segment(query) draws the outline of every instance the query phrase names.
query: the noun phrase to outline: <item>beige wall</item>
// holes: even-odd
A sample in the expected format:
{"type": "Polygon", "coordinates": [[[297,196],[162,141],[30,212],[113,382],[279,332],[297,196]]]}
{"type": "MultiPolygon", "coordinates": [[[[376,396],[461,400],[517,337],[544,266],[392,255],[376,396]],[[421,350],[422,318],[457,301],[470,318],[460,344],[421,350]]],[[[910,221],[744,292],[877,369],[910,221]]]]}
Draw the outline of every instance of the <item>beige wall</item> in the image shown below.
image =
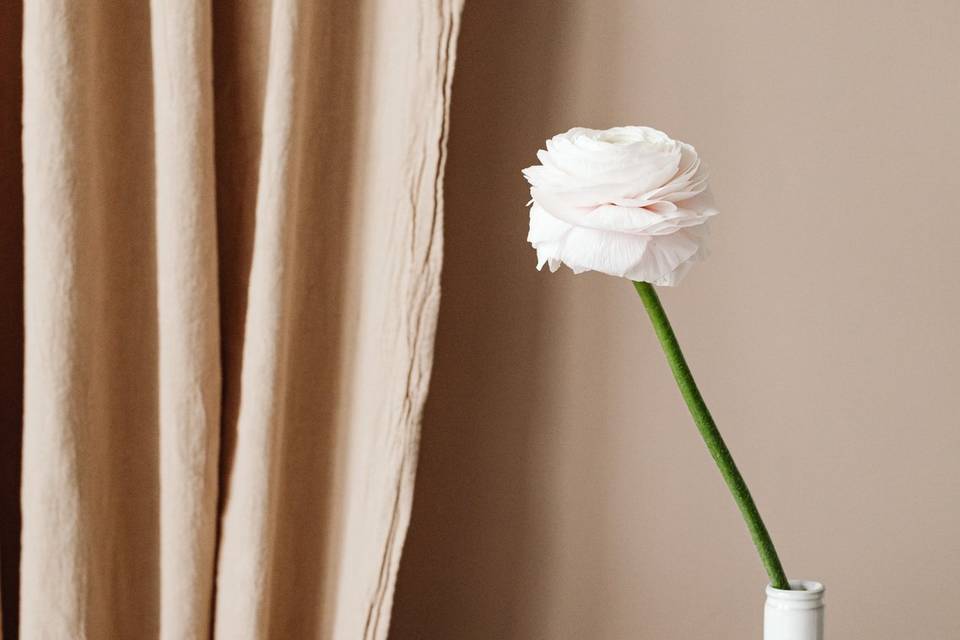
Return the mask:
{"type": "Polygon", "coordinates": [[[760,504],[790,576],[824,580],[827,586],[829,638],[948,639],[960,637],[960,416],[956,408],[960,370],[960,4],[953,0],[772,2],[472,0],[465,12],[454,93],[447,187],[446,256],[437,357],[425,421],[415,507],[395,605],[393,640],[639,639],[759,638],[764,577],[743,525],[682,404],[640,305],[628,283],[603,276],[537,273],[525,236],[527,191],[519,173],[546,136],[575,125],[651,124],[695,144],[712,167],[719,208],[714,255],[678,288],[662,294],[699,382],[760,504]]]}

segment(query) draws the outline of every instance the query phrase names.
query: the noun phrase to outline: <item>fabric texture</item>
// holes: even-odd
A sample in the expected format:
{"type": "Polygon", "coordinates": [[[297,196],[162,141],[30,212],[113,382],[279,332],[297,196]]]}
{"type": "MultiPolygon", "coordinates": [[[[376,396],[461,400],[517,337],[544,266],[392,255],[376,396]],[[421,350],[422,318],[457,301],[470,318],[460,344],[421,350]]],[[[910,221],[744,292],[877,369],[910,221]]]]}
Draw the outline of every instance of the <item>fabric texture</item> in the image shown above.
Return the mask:
{"type": "Polygon", "coordinates": [[[19,629],[21,638],[225,638],[386,638],[395,577],[409,517],[420,417],[430,371],[439,289],[442,231],[441,179],[460,0],[281,0],[247,3],[32,0],[23,4],[24,370],[19,629]]]}

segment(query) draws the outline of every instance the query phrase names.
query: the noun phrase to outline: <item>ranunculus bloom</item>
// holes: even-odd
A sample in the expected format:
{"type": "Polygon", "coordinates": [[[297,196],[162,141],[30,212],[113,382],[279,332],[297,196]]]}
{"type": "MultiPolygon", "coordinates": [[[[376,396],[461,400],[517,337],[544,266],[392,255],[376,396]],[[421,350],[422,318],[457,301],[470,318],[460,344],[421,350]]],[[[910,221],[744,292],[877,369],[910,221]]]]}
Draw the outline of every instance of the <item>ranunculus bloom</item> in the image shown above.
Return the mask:
{"type": "Polygon", "coordinates": [[[706,258],[707,220],[717,213],[708,191],[708,177],[694,147],[649,127],[627,126],[602,131],[577,127],[546,141],[546,150],[537,151],[541,164],[522,170],[531,187],[532,202],[528,240],[537,252],[539,270],[545,263],[555,272],[563,262],[577,273],[590,270],[660,285],[677,285],[692,263],[706,258]]]}

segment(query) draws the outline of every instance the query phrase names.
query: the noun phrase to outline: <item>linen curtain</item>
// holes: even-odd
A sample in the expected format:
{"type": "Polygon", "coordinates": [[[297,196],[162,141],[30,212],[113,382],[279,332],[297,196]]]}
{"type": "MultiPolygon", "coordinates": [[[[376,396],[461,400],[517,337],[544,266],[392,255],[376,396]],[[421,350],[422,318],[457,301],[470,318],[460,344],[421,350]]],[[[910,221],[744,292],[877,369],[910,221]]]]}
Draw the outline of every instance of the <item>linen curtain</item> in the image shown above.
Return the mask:
{"type": "MultiPolygon", "coordinates": [[[[31,0],[22,4],[23,390],[22,453],[22,472],[19,558],[4,544],[4,618],[7,640],[18,629],[21,638],[384,638],[412,494],[419,420],[430,371],[438,302],[442,231],[442,172],[460,0],[285,0],[212,3],[208,0],[31,0]],[[19,562],[19,594],[10,594],[10,575],[19,562]]],[[[17,516],[4,501],[6,538],[17,516]]]]}

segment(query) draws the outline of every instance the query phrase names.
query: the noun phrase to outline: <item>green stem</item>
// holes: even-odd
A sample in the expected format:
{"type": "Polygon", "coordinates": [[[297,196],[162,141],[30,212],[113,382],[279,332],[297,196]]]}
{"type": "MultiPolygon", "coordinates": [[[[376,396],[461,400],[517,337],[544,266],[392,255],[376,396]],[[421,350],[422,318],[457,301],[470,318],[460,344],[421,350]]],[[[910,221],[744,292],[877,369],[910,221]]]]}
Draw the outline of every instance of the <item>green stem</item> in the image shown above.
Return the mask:
{"type": "Polygon", "coordinates": [[[647,282],[634,282],[635,287],[645,306],[679,388],[699,431],[720,471],[743,516],[773,587],[779,589],[790,589],[789,585],[772,541],[748,489],[700,393],[654,287],[647,282]]]}

